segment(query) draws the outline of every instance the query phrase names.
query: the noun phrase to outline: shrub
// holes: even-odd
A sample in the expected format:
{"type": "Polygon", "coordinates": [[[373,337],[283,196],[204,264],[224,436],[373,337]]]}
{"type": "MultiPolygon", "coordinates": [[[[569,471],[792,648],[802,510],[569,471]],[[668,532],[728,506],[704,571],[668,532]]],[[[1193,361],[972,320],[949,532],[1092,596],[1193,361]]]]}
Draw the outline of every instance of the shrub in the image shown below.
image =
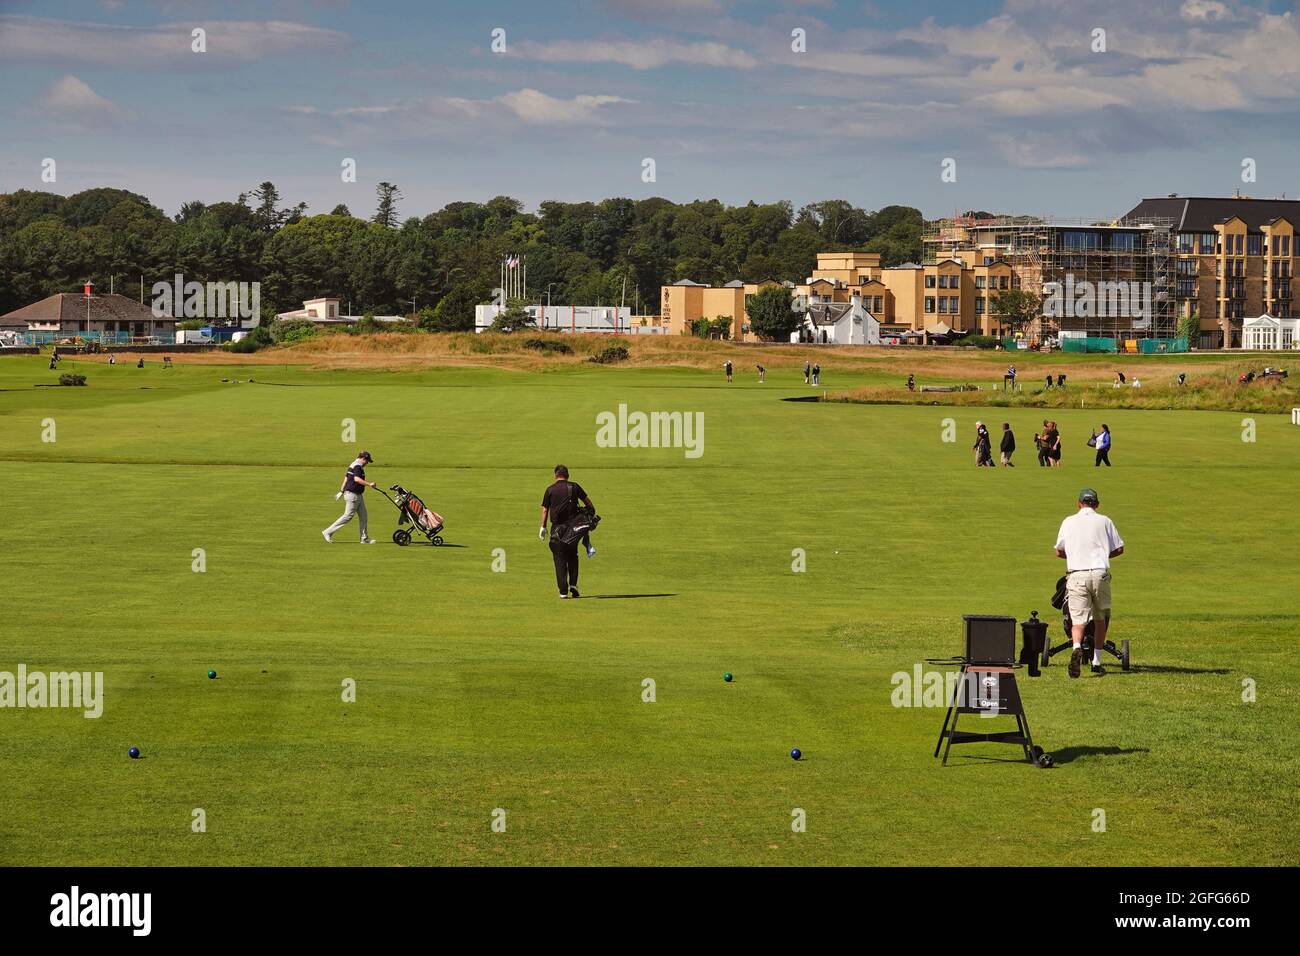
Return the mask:
{"type": "Polygon", "coordinates": [[[278,344],[291,344],[313,337],[318,331],[314,323],[306,319],[289,319],[287,320],[277,320],[271,324],[270,333],[272,341],[278,344]]]}
{"type": "Polygon", "coordinates": [[[573,353],[572,347],[566,343],[560,342],[551,342],[543,339],[535,338],[530,338],[523,343],[525,348],[531,350],[540,351],[546,354],[559,354],[568,355],[573,353]]]}
{"type": "Polygon", "coordinates": [[[59,385],[64,386],[82,386],[86,385],[86,376],[81,374],[69,373],[59,375],[59,385]]]}
{"type": "Polygon", "coordinates": [[[994,349],[999,341],[996,337],[984,335],[968,335],[958,341],[958,345],[983,349],[994,349]]]}
{"type": "Polygon", "coordinates": [[[629,351],[626,346],[619,345],[608,347],[598,354],[590,357],[588,361],[599,364],[613,364],[625,360],[629,357],[629,351]]]}

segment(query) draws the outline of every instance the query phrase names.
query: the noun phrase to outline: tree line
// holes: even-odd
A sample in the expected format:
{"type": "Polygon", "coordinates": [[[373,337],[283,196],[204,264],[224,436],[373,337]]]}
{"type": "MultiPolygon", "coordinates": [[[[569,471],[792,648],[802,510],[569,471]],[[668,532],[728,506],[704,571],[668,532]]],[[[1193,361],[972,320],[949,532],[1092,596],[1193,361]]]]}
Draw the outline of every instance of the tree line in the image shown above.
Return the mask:
{"type": "Polygon", "coordinates": [[[225,203],[188,202],[171,218],[142,195],[116,188],[94,188],[68,196],[26,189],[0,195],[0,315],[56,292],[78,291],[85,281],[135,297],[143,275],[146,304],[152,284],[182,273],[187,281],[259,281],[264,321],[319,296],[337,297],[353,313],[412,315],[428,331],[472,330],[474,305],[489,301],[500,279],[499,262],[509,254],[527,257],[528,300],[581,305],[628,305],[641,314],[658,314],[660,287],[683,278],[714,285],[728,281],[801,280],[812,272],[817,251],[846,250],[879,251],[886,266],[921,258],[924,221],[918,209],[893,205],[871,212],[843,200],[826,200],[797,208],[787,201],[730,207],[714,199],[678,204],[662,198],[611,198],[596,202],[544,201],[531,213],[517,199],[501,195],[484,202],[453,202],[426,216],[399,217],[400,191],[393,183],[379,184],[375,214],[364,219],[340,204],[327,214],[309,215],[306,203],[288,204],[270,181],[225,203]]]}

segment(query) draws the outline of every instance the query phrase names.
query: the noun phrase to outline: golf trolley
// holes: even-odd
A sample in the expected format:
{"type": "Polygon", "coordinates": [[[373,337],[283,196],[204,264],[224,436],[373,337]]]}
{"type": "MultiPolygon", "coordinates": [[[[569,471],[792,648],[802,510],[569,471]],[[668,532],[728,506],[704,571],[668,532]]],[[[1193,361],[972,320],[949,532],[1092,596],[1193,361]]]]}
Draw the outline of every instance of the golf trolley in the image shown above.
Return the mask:
{"type": "MultiPolygon", "coordinates": [[[[1055,593],[1051,600],[1052,607],[1062,611],[1065,641],[1053,647],[1048,642],[1044,642],[1041,658],[1041,666],[1046,667],[1049,663],[1051,657],[1061,652],[1072,650],[1072,621],[1066,596],[1066,585],[1067,577],[1063,576],[1058,580],[1055,593]]],[[[1118,647],[1112,640],[1106,640],[1101,650],[1119,660],[1123,671],[1130,671],[1131,661],[1129,640],[1123,639],[1118,647]]],[[[1086,624],[1082,644],[1085,660],[1091,660],[1094,648],[1094,621],[1090,619],[1086,624]]]]}
{"type": "Polygon", "coordinates": [[[397,507],[400,513],[399,526],[392,534],[393,543],[403,547],[409,545],[414,532],[422,533],[434,546],[440,546],[444,543],[440,533],[444,526],[444,521],[441,515],[427,508],[423,502],[413,493],[398,485],[393,485],[388,489],[396,493],[396,498],[390,497],[382,492],[383,496],[397,507]],[[412,527],[408,529],[401,526],[409,523],[412,527]]]}

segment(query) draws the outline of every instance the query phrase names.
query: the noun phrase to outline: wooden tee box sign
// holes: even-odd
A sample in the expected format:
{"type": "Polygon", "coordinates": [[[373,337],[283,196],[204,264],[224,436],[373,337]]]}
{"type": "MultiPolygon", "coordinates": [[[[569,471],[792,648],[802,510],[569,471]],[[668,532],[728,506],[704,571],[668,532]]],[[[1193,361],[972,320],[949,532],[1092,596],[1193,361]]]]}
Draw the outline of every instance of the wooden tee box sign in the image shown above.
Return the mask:
{"type": "Polygon", "coordinates": [[[1016,638],[1017,620],[1013,616],[963,615],[965,633],[965,662],[974,664],[1011,665],[1016,661],[1016,638]]]}

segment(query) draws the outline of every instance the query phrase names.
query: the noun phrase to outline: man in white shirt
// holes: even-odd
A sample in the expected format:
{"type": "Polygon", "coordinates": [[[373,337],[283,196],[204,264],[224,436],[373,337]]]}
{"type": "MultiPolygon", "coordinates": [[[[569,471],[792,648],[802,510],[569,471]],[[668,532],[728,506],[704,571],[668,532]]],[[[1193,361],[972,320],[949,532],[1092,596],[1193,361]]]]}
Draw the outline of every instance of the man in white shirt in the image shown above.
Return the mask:
{"type": "Polygon", "coordinates": [[[1099,499],[1096,490],[1085,488],[1079,492],[1077,513],[1066,518],[1061,523],[1055,547],[1056,555],[1067,561],[1067,597],[1072,629],[1073,650],[1068,669],[1070,678],[1079,678],[1083,659],[1082,643],[1087,622],[1091,618],[1094,623],[1092,673],[1104,674],[1101,657],[1111,614],[1111,586],[1110,559],[1124,554],[1124,543],[1111,519],[1098,513],[1099,499]]]}

